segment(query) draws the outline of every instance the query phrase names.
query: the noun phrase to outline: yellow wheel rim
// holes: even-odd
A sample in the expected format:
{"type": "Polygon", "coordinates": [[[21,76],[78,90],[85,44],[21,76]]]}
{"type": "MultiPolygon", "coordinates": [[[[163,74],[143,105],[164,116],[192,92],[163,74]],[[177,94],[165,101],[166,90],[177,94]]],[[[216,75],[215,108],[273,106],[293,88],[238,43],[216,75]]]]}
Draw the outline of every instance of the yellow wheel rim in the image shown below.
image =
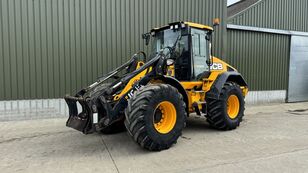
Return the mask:
{"type": "Polygon", "coordinates": [[[176,111],[175,107],[171,102],[167,101],[162,101],[164,102],[159,103],[156,108],[154,114],[154,126],[157,131],[162,134],[166,134],[170,132],[174,127],[176,123],[176,111]]]}
{"type": "Polygon", "coordinates": [[[238,115],[240,108],[240,103],[238,97],[236,95],[233,95],[229,96],[229,97],[227,101],[227,112],[228,116],[232,119],[235,119],[238,115]]]}

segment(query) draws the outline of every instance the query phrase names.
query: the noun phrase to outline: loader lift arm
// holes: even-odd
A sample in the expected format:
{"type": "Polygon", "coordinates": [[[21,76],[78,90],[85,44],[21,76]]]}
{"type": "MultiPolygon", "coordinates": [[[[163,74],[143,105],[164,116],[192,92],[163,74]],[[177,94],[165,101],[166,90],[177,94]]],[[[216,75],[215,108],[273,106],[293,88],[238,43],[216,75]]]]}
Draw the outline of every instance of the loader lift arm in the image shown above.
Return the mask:
{"type": "Polygon", "coordinates": [[[104,82],[118,74],[121,71],[128,68],[128,67],[137,62],[137,54],[143,54],[145,58],[145,52],[140,52],[136,54],[126,63],[107,74],[101,77],[94,83],[88,87],[78,92],[74,97],[70,96],[65,96],[64,98],[68,105],[69,109],[69,115],[70,117],[67,122],[66,125],[73,128],[86,134],[102,129],[113,123],[122,117],[122,111],[126,108],[127,104],[127,100],[131,96],[129,94],[134,92],[142,86],[147,84],[151,79],[159,77],[164,75],[165,71],[166,62],[168,54],[171,54],[173,48],[168,47],[169,53],[164,54],[163,50],[154,57],[139,68],[133,71],[126,74],[121,78],[103,90],[98,90],[96,94],[95,89],[100,87],[104,82]],[[120,97],[117,102],[113,102],[107,97],[113,95],[129,82],[133,78],[145,70],[147,71],[146,75],[144,76],[132,86],[130,90],[120,97]],[[90,126],[93,121],[93,114],[99,113],[99,109],[104,109],[106,115],[97,123],[95,129],[90,126]],[[82,112],[78,114],[77,106],[77,102],[82,106],[82,112]],[[95,93],[92,95],[87,93],[95,93]],[[148,69],[152,68],[151,71],[148,69]]]}

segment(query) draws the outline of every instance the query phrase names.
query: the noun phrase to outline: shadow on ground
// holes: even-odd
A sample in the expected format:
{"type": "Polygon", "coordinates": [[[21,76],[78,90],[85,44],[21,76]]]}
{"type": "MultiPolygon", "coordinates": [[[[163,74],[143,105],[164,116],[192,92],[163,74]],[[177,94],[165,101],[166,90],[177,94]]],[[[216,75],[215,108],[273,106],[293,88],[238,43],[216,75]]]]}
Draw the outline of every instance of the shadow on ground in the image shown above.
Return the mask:
{"type": "MultiPolygon", "coordinates": [[[[36,136],[28,139],[24,141],[23,140],[15,141],[20,143],[24,149],[19,152],[24,153],[36,153],[38,157],[42,156],[47,157],[58,157],[77,156],[94,156],[103,151],[110,152],[114,151],[126,153],[124,156],[137,155],[141,154],[152,153],[143,149],[136,144],[128,135],[126,131],[114,134],[105,134],[97,133],[86,135],[72,129],[67,128],[65,132],[59,133],[53,133],[49,135],[36,136]],[[35,151],[28,151],[30,150],[37,150],[35,151]],[[29,144],[29,140],[31,141],[29,144]]],[[[203,133],[217,133],[218,131],[211,128],[204,118],[200,117],[190,117],[187,121],[187,125],[183,132],[183,133],[179,140],[190,140],[190,134],[203,133]]]]}

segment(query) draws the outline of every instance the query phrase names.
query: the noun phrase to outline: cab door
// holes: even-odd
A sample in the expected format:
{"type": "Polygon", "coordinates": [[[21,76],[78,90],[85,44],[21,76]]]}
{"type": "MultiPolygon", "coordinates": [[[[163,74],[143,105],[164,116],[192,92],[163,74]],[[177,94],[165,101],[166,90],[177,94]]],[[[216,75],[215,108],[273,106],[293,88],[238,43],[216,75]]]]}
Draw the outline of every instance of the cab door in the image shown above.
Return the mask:
{"type": "Polygon", "coordinates": [[[209,58],[209,43],[206,39],[206,37],[207,31],[206,31],[193,28],[191,29],[192,39],[192,75],[193,79],[198,79],[198,76],[202,75],[205,72],[210,72],[209,67],[207,63],[207,59],[209,58]]]}

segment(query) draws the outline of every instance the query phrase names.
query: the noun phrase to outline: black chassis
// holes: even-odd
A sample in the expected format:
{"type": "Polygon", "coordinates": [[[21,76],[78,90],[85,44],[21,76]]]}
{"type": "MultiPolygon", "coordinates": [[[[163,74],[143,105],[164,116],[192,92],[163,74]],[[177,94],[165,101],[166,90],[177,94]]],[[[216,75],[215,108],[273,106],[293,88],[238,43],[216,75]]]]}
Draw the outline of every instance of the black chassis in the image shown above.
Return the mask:
{"type": "MultiPolygon", "coordinates": [[[[64,97],[69,109],[69,117],[66,123],[66,126],[73,128],[86,134],[101,130],[107,127],[115,122],[120,120],[124,118],[123,112],[127,105],[127,101],[132,95],[136,91],[142,86],[146,85],[149,81],[155,78],[159,78],[166,74],[166,63],[167,57],[163,53],[162,51],[138,69],[126,74],[126,75],[115,82],[106,87],[102,87],[107,80],[114,77],[121,71],[130,67],[138,61],[135,55],[126,63],[104,76],[100,78],[93,84],[81,90],[74,96],[70,96],[68,95],[64,97]],[[111,96],[122,88],[134,77],[143,71],[149,69],[149,67],[152,67],[152,71],[148,72],[147,74],[134,84],[132,88],[117,101],[113,101],[111,96]],[[102,113],[102,109],[105,115],[99,120],[97,124],[93,124],[93,113],[102,113]],[[77,102],[81,105],[82,110],[79,114],[77,107],[77,102]]],[[[170,59],[172,56],[172,52],[170,49],[170,59]]]]}

